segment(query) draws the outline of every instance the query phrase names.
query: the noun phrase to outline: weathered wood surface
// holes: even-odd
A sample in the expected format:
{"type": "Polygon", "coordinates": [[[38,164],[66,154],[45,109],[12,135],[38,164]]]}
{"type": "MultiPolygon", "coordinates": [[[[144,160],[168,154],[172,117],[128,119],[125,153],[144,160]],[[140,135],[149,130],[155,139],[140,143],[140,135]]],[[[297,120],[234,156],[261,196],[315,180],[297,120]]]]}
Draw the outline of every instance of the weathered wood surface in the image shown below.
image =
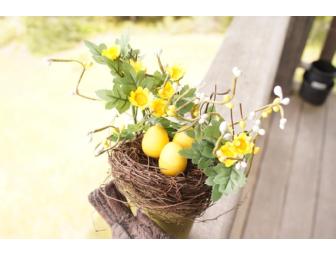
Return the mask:
{"type": "Polygon", "coordinates": [[[295,95],[286,112],[288,120],[285,132],[278,129],[278,118],[272,118],[271,135],[268,139],[264,158],[261,164],[259,176],[242,237],[248,238],[336,238],[336,198],[335,194],[336,188],[336,167],[333,161],[336,147],[336,96],[331,96],[328,100],[327,104],[321,107],[315,107],[303,102],[295,95]]]}
{"type": "Polygon", "coordinates": [[[282,84],[283,91],[285,95],[289,95],[292,91],[293,79],[294,73],[297,67],[299,66],[302,54],[310,31],[313,23],[314,17],[310,16],[299,16],[295,17],[292,17],[290,23],[287,33],[284,49],[281,56],[279,67],[276,77],[275,82],[277,84],[282,84]]]}
{"type": "Polygon", "coordinates": [[[139,209],[136,216],[133,215],[129,207],[124,204],[127,204],[126,200],[116,188],[112,181],[102,189],[97,189],[89,195],[89,201],[97,211],[111,227],[112,233],[114,239],[165,239],[170,237],[164,232],[151,220],[143,213],[139,209]]]}
{"type": "Polygon", "coordinates": [[[325,60],[332,61],[334,54],[335,56],[336,48],[336,17],[334,17],[331,23],[327,37],[322,50],[320,58],[325,60]]]}
{"type": "MultiPolygon", "coordinates": [[[[269,101],[285,40],[290,21],[290,17],[236,17],[233,21],[225,35],[224,41],[207,74],[201,85],[205,87],[202,89],[206,92],[212,92],[215,83],[221,91],[228,89],[231,85],[231,71],[232,67],[237,66],[244,72],[238,83],[237,102],[244,102],[244,111],[249,111],[269,101]]],[[[202,219],[206,219],[213,218],[226,211],[231,211],[215,221],[208,221],[204,223],[194,223],[190,238],[229,238],[234,224],[237,209],[233,210],[231,208],[237,208],[241,198],[241,193],[222,199],[212,207],[208,209],[202,219]]],[[[242,203],[249,203],[248,198],[243,198],[242,203]]],[[[255,163],[252,171],[257,170],[259,166],[255,163]]],[[[237,225],[241,226],[241,222],[237,225]]]]}
{"type": "Polygon", "coordinates": [[[323,146],[321,153],[320,162],[321,166],[320,170],[320,176],[319,189],[317,195],[317,200],[315,212],[315,220],[313,228],[313,237],[318,238],[336,238],[336,163],[335,159],[336,149],[336,96],[333,96],[328,102],[326,112],[326,122],[324,131],[323,146]]]}

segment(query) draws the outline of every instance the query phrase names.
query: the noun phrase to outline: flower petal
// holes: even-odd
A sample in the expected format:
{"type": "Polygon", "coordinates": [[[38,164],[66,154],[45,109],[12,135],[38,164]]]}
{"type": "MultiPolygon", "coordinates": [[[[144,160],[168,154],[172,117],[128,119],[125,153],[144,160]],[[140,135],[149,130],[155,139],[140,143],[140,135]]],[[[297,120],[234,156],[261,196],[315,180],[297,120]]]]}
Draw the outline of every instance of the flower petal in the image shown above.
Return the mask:
{"type": "Polygon", "coordinates": [[[281,118],[280,121],[279,126],[281,130],[282,128],[282,131],[285,127],[285,125],[287,121],[287,119],[283,118],[281,118]]]}
{"type": "Polygon", "coordinates": [[[284,105],[288,105],[290,102],[290,100],[287,96],[285,99],[284,97],[281,101],[282,104],[284,105]]]}
{"type": "Polygon", "coordinates": [[[232,134],[228,133],[227,133],[222,137],[226,140],[231,140],[232,136],[232,134]]]}
{"type": "Polygon", "coordinates": [[[227,124],[226,121],[224,121],[220,124],[219,129],[222,135],[224,135],[225,132],[227,128],[227,124]]]}
{"type": "Polygon", "coordinates": [[[274,87],[274,94],[280,98],[282,99],[283,97],[282,88],[278,85],[274,87]]]}
{"type": "Polygon", "coordinates": [[[253,111],[248,114],[248,118],[249,120],[253,120],[255,116],[256,115],[254,111],[253,111]]]}
{"type": "Polygon", "coordinates": [[[233,67],[232,71],[233,75],[237,78],[241,76],[242,71],[237,67],[233,67]]]}
{"type": "Polygon", "coordinates": [[[264,129],[260,129],[259,128],[258,133],[260,136],[264,136],[266,132],[264,129]]]}

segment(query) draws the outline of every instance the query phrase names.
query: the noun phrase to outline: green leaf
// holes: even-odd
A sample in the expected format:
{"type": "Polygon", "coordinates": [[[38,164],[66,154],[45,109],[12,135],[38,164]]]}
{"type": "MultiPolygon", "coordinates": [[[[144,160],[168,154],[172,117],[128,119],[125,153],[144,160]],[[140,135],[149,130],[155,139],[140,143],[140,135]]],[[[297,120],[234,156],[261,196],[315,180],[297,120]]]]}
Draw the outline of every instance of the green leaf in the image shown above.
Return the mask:
{"type": "Polygon", "coordinates": [[[84,42],[85,44],[89,49],[91,53],[95,56],[99,56],[101,55],[101,51],[102,49],[100,47],[89,41],[85,40],[84,42]]]}
{"type": "Polygon", "coordinates": [[[215,184],[212,189],[212,193],[211,197],[212,201],[216,202],[217,201],[220,199],[223,194],[219,189],[219,185],[217,184],[215,184]]]}
{"type": "Polygon", "coordinates": [[[217,157],[213,154],[214,145],[209,143],[210,142],[204,141],[202,141],[201,144],[201,152],[202,156],[208,158],[213,159],[217,157]]]}
{"type": "Polygon", "coordinates": [[[204,168],[203,171],[206,176],[210,177],[211,176],[215,176],[217,174],[213,167],[207,167],[209,168],[204,168]]]}
{"type": "Polygon", "coordinates": [[[196,92],[196,88],[192,88],[188,85],[184,85],[179,94],[181,95],[185,93],[187,91],[189,91],[185,94],[183,98],[189,98],[194,97],[196,92]]]}
{"type": "Polygon", "coordinates": [[[186,134],[192,138],[195,138],[194,130],[193,129],[189,129],[185,131],[186,134]]]}
{"type": "Polygon", "coordinates": [[[213,165],[213,160],[202,157],[201,157],[198,162],[197,164],[200,169],[204,169],[209,167],[209,166],[213,165]]]}
{"type": "Polygon", "coordinates": [[[158,77],[152,76],[147,76],[142,80],[141,85],[142,86],[149,89],[151,91],[155,91],[163,84],[163,80],[156,78],[158,77]]]}
{"type": "Polygon", "coordinates": [[[123,33],[125,34],[122,34],[120,38],[116,39],[116,43],[120,45],[121,51],[121,55],[123,56],[127,56],[130,50],[129,42],[130,40],[129,35],[127,33],[123,33]]]}
{"type": "Polygon", "coordinates": [[[95,92],[97,96],[101,99],[105,101],[110,101],[113,96],[113,91],[111,90],[101,89],[103,90],[98,90],[95,92]]]}
{"type": "Polygon", "coordinates": [[[212,120],[210,124],[211,125],[206,126],[206,128],[204,130],[204,137],[206,140],[211,142],[215,144],[217,140],[220,136],[221,134],[219,129],[220,123],[219,121],[213,120],[212,120]]]}
{"type": "Polygon", "coordinates": [[[184,157],[190,159],[192,159],[196,156],[194,151],[191,149],[183,149],[179,151],[179,154],[184,157]]]}
{"type": "Polygon", "coordinates": [[[120,87],[116,84],[115,83],[112,90],[100,90],[96,91],[97,96],[105,101],[105,108],[108,109],[113,109],[113,108],[117,109],[119,113],[122,113],[128,110],[130,106],[130,103],[127,96],[123,93],[120,87]]]}

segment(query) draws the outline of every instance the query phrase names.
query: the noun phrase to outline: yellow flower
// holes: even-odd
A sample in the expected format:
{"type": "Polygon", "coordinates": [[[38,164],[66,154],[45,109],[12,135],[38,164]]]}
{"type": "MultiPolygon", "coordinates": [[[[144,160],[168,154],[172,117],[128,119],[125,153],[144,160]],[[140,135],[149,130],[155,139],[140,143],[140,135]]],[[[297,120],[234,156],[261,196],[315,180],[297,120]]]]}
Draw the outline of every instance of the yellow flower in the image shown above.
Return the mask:
{"type": "Polygon", "coordinates": [[[171,117],[175,117],[176,115],[176,106],[175,105],[171,105],[168,107],[167,114],[167,115],[171,117]]]}
{"type": "Polygon", "coordinates": [[[248,135],[244,132],[234,137],[233,144],[237,153],[243,155],[252,153],[253,145],[253,144],[251,141],[251,137],[247,136],[248,135]]]}
{"type": "Polygon", "coordinates": [[[219,150],[216,153],[218,158],[220,162],[224,163],[225,167],[230,167],[236,163],[238,161],[232,158],[236,158],[237,154],[235,148],[235,147],[232,142],[227,142],[222,146],[221,146],[219,150]]]}
{"type": "Polygon", "coordinates": [[[149,102],[150,96],[149,92],[147,88],[138,87],[136,90],[131,92],[129,97],[129,101],[130,101],[132,105],[139,107],[142,109],[147,106],[149,102]]]}
{"type": "Polygon", "coordinates": [[[156,99],[154,99],[151,104],[151,109],[153,113],[154,116],[159,117],[163,116],[165,114],[167,106],[167,102],[165,100],[158,98],[156,99]]]}
{"type": "Polygon", "coordinates": [[[135,61],[131,59],[130,61],[130,65],[134,68],[135,72],[137,73],[141,71],[142,71],[146,72],[146,68],[141,61],[135,61]]]}
{"type": "Polygon", "coordinates": [[[183,76],[185,71],[184,70],[180,65],[174,65],[170,67],[167,67],[168,74],[170,75],[171,80],[176,81],[180,80],[183,76]]]}
{"type": "Polygon", "coordinates": [[[173,96],[175,91],[174,90],[173,86],[172,86],[171,82],[168,81],[159,91],[159,96],[164,99],[169,99],[173,96]]]}
{"type": "Polygon", "coordinates": [[[120,50],[121,52],[120,46],[116,44],[113,45],[113,46],[107,49],[102,50],[101,55],[109,59],[113,60],[117,59],[120,55],[120,50]]]}

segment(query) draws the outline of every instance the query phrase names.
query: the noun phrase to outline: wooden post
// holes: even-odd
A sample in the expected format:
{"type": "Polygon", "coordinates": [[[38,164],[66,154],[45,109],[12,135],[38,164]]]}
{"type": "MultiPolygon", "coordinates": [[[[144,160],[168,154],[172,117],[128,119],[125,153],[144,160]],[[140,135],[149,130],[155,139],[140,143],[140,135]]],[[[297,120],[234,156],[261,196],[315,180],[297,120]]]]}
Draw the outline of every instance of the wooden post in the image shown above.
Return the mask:
{"type": "Polygon", "coordinates": [[[284,47],[280,61],[278,71],[275,80],[275,84],[281,85],[282,88],[285,95],[291,94],[292,89],[294,73],[300,62],[303,51],[314,19],[314,17],[308,16],[304,16],[302,17],[291,17],[290,24],[288,29],[284,47]]]}
{"type": "Polygon", "coordinates": [[[170,237],[164,232],[148,217],[138,209],[136,216],[134,216],[129,207],[125,205],[126,201],[125,197],[118,191],[113,182],[109,182],[103,189],[99,188],[89,194],[89,201],[92,205],[111,227],[112,233],[114,239],[166,239],[170,237]]]}
{"type": "Polygon", "coordinates": [[[320,57],[320,59],[326,60],[331,62],[336,51],[336,18],[335,16],[331,22],[328,34],[322,50],[320,57]]]}

